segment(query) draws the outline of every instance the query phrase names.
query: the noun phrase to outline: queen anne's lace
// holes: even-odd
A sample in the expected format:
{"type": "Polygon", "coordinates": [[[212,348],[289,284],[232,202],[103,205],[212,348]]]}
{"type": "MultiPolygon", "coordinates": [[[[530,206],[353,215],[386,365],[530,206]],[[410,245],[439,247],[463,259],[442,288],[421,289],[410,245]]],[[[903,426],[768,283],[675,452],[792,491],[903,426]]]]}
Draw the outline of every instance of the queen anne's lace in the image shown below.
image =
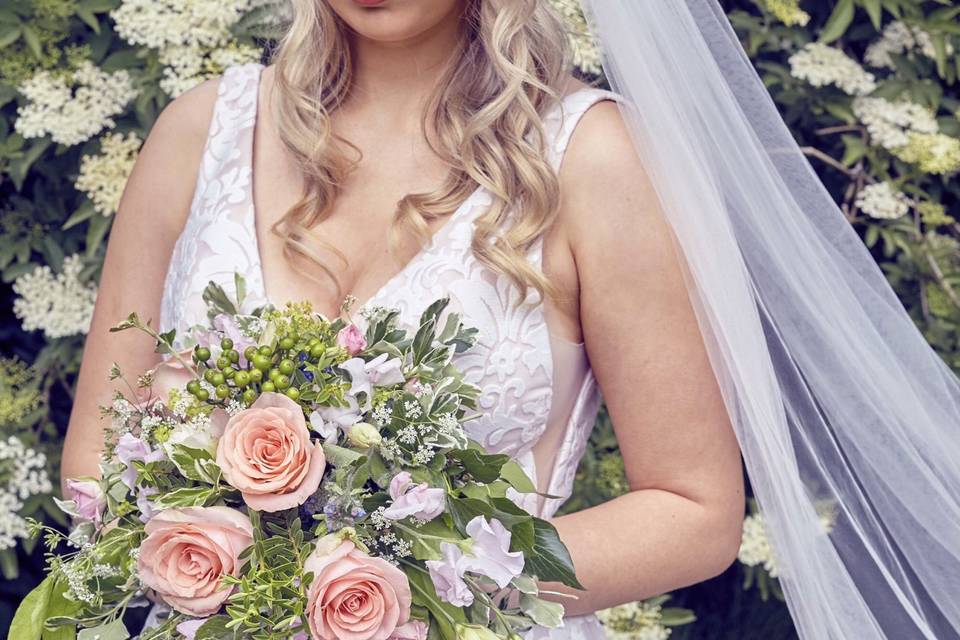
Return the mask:
{"type": "MultiPolygon", "coordinates": [[[[509,453],[535,478],[534,449],[549,424],[555,424],[550,410],[556,405],[566,412],[556,424],[563,432],[545,459],[554,461],[544,478],[548,494],[569,496],[575,472],[597,412],[600,396],[582,346],[551,339],[538,295],[533,291],[515,307],[520,291],[505,277],[480,264],[470,249],[474,221],[492,201],[489,194],[480,187],[460,205],[426,247],[359,310],[371,314],[380,306],[399,308],[401,324],[415,330],[419,316],[428,304],[440,297],[450,296],[450,308],[463,314],[464,322],[480,330],[477,347],[456,357],[467,379],[483,388],[478,405],[484,416],[464,423],[463,428],[490,451],[509,453]],[[561,397],[555,398],[555,372],[583,372],[578,378],[565,381],[561,397]]],[[[206,321],[202,292],[210,280],[219,284],[230,294],[234,294],[234,271],[244,274],[248,290],[244,311],[266,303],[251,193],[251,157],[261,64],[232,65],[222,77],[189,217],[173,253],[163,295],[160,324],[164,330],[174,328],[182,335],[187,328],[206,321]]],[[[592,103],[615,95],[598,89],[584,89],[568,96],[562,106],[543,118],[550,137],[549,159],[557,166],[578,119],[592,103]]],[[[600,640],[604,634],[595,616],[569,618],[561,630],[533,630],[529,638],[600,640]]],[[[562,501],[556,500],[540,506],[540,514],[549,518],[562,501]]],[[[542,248],[539,242],[528,257],[539,265],[542,248]]],[[[537,510],[536,495],[533,501],[525,506],[537,510]]]]}

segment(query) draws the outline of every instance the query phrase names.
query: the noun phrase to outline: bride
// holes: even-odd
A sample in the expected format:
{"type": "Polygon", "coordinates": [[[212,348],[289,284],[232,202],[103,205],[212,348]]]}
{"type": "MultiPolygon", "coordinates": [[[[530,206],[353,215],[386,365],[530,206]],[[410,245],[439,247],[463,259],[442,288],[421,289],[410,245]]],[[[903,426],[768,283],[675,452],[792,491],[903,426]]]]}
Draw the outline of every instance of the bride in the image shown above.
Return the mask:
{"type": "Polygon", "coordinates": [[[269,64],[239,64],[172,101],[159,117],[128,182],[112,232],[63,456],[63,477],[95,474],[102,428],[97,410],[114,392],[103,376],[114,361],[127,371],[146,370],[157,362],[150,346],[129,333],[108,336],[108,328],[132,310],[178,332],[205,321],[202,291],[211,279],[232,293],[234,271],[246,277],[249,306],[307,299],[326,316],[338,315],[347,296],[355,298],[352,314],[376,306],[398,307],[410,326],[429,302],[444,295],[480,333],[479,345],[457,363],[484,390],[471,435],[490,450],[513,455],[549,496],[525,506],[554,522],[587,589],[563,600],[568,616],[560,630],[533,629],[529,638],[603,638],[593,611],[700,582],[723,571],[735,558],[745,508],[741,453],[768,524],[786,596],[802,638],[946,638],[957,634],[960,526],[957,420],[960,384],[925,344],[788,134],[714,0],[587,0],[605,52],[604,66],[616,92],[593,89],[571,76],[563,31],[546,0],[293,0],[293,18],[269,64]],[[609,503],[560,517],[554,515],[570,488],[602,395],[614,424],[632,490],[609,503]],[[832,509],[830,528],[820,525],[823,503],[832,509]]]}

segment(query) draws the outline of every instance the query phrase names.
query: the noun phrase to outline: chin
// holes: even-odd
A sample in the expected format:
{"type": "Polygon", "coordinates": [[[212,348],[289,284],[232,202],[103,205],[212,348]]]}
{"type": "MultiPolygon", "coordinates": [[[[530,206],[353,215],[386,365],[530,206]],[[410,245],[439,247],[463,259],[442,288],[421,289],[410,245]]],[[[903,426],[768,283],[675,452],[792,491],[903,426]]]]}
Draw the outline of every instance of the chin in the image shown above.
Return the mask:
{"type": "Polygon", "coordinates": [[[378,42],[401,42],[410,40],[428,32],[461,13],[467,0],[378,0],[319,0],[326,2],[332,9],[357,35],[378,42]]]}

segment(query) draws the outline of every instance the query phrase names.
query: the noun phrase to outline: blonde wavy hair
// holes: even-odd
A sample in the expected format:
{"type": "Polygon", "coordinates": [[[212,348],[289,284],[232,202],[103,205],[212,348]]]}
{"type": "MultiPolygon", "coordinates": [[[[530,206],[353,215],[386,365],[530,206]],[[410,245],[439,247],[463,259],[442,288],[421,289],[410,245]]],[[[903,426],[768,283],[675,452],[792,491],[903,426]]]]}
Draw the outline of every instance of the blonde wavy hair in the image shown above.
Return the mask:
{"type": "MultiPolygon", "coordinates": [[[[423,246],[430,238],[430,221],[449,215],[480,185],[492,196],[492,205],[477,219],[471,250],[480,262],[510,278],[525,298],[531,287],[547,298],[557,296],[556,288],[524,256],[554,221],[559,205],[559,178],[546,158],[542,116],[559,100],[559,88],[572,65],[564,25],[547,0],[467,0],[460,45],[428,101],[420,123],[434,152],[451,168],[442,185],[435,192],[407,194],[398,202],[390,237],[393,244],[397,228],[415,234],[423,246]]],[[[343,294],[337,275],[322,261],[317,242],[347,263],[346,256],[316,233],[314,227],[330,214],[341,183],[357,161],[349,159],[347,148],[359,155],[359,149],[332,131],[330,113],[347,98],[353,75],[347,27],[324,0],[293,0],[290,22],[272,55],[278,92],[272,102],[280,137],[301,167],[305,183],[304,195],[272,228],[283,238],[284,256],[293,263],[303,257],[320,268],[343,294]]]]}

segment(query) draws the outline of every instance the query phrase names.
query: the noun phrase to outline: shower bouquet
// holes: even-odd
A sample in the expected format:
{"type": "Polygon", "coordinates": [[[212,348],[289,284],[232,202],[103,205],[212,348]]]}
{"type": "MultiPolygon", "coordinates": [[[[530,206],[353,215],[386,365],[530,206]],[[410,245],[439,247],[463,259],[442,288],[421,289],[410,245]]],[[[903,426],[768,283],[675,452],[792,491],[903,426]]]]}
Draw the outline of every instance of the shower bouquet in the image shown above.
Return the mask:
{"type": "Polygon", "coordinates": [[[375,640],[476,639],[513,638],[533,625],[554,627],[562,623],[563,605],[541,598],[538,581],[554,581],[580,589],[568,553],[552,525],[517,506],[520,495],[535,491],[533,483],[508,455],[488,453],[468,437],[462,425],[474,415],[479,390],[453,365],[453,356],[472,348],[476,335],[441,298],[424,311],[414,335],[399,326],[397,310],[375,308],[353,323],[346,304],[343,317],[331,321],[302,303],[241,313],[245,283],[237,276],[237,301],[212,282],[205,293],[211,325],[195,328],[184,342],[173,332],[159,334],[134,314],[113,329],[148,332],[167,359],[153,370],[130,381],[115,366],[110,375],[127,386],[104,411],[111,418],[98,478],[69,479],[70,499],[59,502],[76,524],[68,535],[37,525],[49,549],[47,577],[19,608],[10,633],[19,640],[65,638],[120,640],[129,637],[124,614],[134,606],[155,607],[141,638],[375,640]]]}

